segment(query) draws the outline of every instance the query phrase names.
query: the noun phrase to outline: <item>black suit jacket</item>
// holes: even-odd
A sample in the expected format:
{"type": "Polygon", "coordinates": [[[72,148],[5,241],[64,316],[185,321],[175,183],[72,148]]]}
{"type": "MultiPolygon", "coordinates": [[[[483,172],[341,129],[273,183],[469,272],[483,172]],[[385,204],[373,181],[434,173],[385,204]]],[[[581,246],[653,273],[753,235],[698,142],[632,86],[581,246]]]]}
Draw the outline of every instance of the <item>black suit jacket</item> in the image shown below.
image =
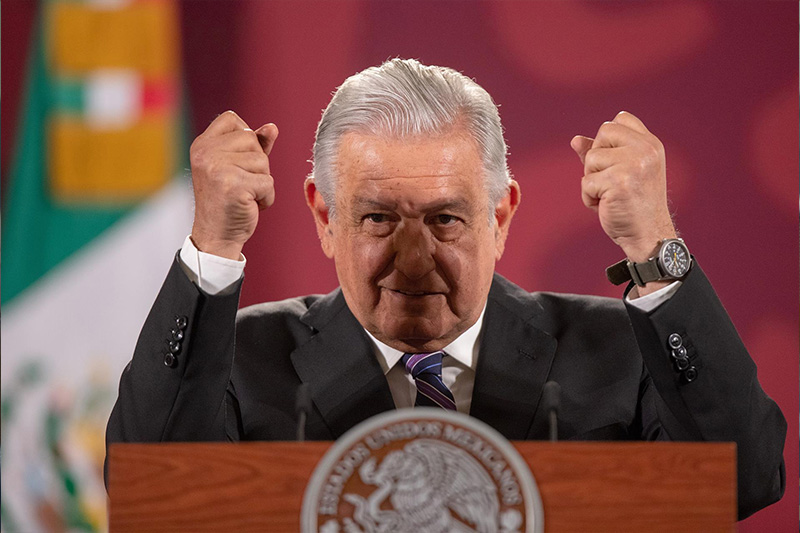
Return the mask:
{"type": "MultiPolygon", "coordinates": [[[[761,390],[753,363],[707,279],[696,264],[675,295],[651,314],[614,300],[597,297],[528,292],[495,274],[485,314],[470,415],[488,423],[510,439],[547,439],[546,413],[539,406],[543,384],[552,379],[562,387],[559,427],[560,439],[617,440],[622,439],[734,441],[738,444],[739,510],[740,519],[781,498],[786,483],[782,455],[786,424],[778,406],[761,390]],[[673,364],[667,340],[672,333],[679,333],[698,377],[689,383],[673,364]]],[[[187,279],[176,259],[142,330],[133,358],[121,377],[119,397],[108,424],[107,441],[293,440],[296,431],[295,396],[300,383],[309,384],[314,408],[308,417],[306,433],[309,439],[333,440],[364,419],[395,408],[389,387],[367,336],[347,306],[341,291],[261,304],[237,312],[240,285],[226,295],[208,296],[187,279]],[[179,344],[174,367],[164,363],[170,340],[179,344]]]]}

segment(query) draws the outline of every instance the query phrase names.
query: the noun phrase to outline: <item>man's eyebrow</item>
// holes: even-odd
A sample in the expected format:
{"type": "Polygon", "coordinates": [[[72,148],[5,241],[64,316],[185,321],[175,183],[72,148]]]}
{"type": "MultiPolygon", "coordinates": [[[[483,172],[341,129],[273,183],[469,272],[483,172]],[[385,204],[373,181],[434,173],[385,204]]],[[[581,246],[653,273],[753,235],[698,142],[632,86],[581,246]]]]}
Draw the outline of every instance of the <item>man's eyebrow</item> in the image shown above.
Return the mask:
{"type": "Polygon", "coordinates": [[[354,207],[361,209],[388,210],[393,210],[396,206],[396,202],[389,203],[376,200],[372,198],[362,197],[355,197],[353,201],[354,207]]]}
{"type": "Polygon", "coordinates": [[[423,210],[428,211],[450,211],[459,212],[470,211],[471,203],[464,199],[457,199],[441,203],[434,203],[424,206],[423,210]]]}
{"type": "MultiPolygon", "coordinates": [[[[425,212],[436,211],[448,211],[461,212],[470,211],[471,204],[466,199],[458,198],[453,200],[433,202],[419,206],[420,210],[425,212]]],[[[353,206],[361,210],[394,210],[397,206],[397,202],[387,202],[365,197],[355,197],[353,201],[353,206]]]]}

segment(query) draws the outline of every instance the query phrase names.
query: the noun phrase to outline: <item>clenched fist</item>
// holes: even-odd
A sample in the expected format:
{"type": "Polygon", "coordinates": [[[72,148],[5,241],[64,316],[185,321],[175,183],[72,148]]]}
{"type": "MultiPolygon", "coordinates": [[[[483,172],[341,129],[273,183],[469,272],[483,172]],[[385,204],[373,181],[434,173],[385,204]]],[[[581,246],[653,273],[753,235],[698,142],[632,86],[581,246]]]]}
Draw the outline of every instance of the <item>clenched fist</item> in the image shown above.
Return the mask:
{"type": "Polygon", "coordinates": [[[607,235],[622,248],[628,258],[635,262],[644,262],[656,252],[659,241],[676,236],[667,202],[665,156],[662,144],[635,115],[622,111],[611,121],[601,125],[594,139],[578,135],[570,143],[584,165],[584,175],[582,179],[582,198],[586,206],[596,210],[601,224],[607,235]]]}
{"type": "Polygon", "coordinates": [[[278,135],[278,128],[273,124],[265,124],[254,132],[234,111],[228,111],[218,116],[191,145],[190,156],[195,202],[195,212],[191,238],[200,251],[238,260],[244,243],[251,237],[257,224],[259,211],[271,205],[275,195],[268,156],[278,135]]]}

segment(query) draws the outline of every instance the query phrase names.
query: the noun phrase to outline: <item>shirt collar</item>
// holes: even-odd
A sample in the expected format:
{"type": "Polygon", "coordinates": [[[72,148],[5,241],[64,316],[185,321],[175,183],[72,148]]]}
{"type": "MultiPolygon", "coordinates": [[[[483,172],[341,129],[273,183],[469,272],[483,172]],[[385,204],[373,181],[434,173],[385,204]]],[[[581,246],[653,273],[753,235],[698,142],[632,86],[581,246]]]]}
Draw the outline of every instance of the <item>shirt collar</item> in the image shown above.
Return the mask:
{"type": "MultiPolygon", "coordinates": [[[[477,358],[480,342],[480,335],[486,307],[486,303],[476,322],[442,350],[449,356],[452,357],[464,366],[475,370],[477,363],[477,358]]],[[[371,333],[365,330],[372,342],[375,349],[376,357],[385,375],[395,366],[405,353],[387,345],[374,337],[371,333]]]]}

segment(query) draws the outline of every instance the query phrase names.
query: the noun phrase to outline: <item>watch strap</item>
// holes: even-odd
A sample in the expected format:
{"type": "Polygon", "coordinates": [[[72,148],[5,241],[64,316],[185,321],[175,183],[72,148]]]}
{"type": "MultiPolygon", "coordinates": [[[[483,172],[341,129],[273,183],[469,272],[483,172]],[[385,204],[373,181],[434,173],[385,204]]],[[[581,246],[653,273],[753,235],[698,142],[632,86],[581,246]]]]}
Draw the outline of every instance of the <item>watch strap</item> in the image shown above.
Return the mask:
{"type": "Polygon", "coordinates": [[[620,285],[631,280],[631,275],[627,265],[628,259],[624,259],[606,268],[606,276],[611,283],[615,285],[620,285]]]}
{"type": "Polygon", "coordinates": [[[649,282],[662,279],[663,277],[658,267],[657,258],[654,257],[645,262],[638,263],[628,262],[631,278],[638,286],[644,286],[649,282]]]}
{"type": "Polygon", "coordinates": [[[635,263],[627,259],[624,259],[610,266],[606,270],[606,275],[610,282],[615,285],[619,285],[632,280],[637,286],[643,286],[652,281],[663,279],[663,276],[659,269],[657,262],[657,257],[649,258],[647,262],[635,263]]]}

